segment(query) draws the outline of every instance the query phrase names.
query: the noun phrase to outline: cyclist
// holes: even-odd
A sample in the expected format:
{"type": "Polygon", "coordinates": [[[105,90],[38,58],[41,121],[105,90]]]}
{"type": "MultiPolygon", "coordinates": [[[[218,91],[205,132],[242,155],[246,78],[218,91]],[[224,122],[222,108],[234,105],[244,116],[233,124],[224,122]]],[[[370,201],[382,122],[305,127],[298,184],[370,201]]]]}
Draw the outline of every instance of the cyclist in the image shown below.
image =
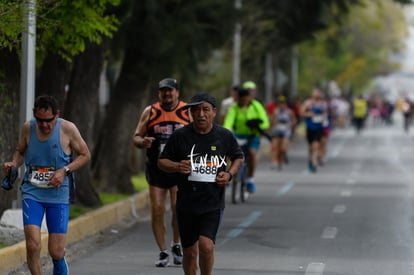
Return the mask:
{"type": "Polygon", "coordinates": [[[256,159],[257,153],[260,147],[260,134],[269,128],[270,124],[266,111],[263,105],[256,99],[254,97],[256,90],[256,85],[253,81],[248,81],[243,83],[242,87],[238,92],[236,103],[229,110],[224,120],[224,127],[234,132],[237,139],[243,143],[247,142],[248,150],[249,165],[247,171],[247,190],[250,194],[255,192],[254,175],[256,164],[256,159]]]}
{"type": "Polygon", "coordinates": [[[271,118],[272,139],[271,150],[272,154],[271,156],[272,164],[272,168],[278,168],[278,170],[282,170],[282,163],[286,161],[287,153],[290,137],[292,133],[292,129],[296,123],[296,119],[294,114],[292,110],[288,107],[285,96],[282,95],[278,97],[278,104],[276,110],[271,118]]]}

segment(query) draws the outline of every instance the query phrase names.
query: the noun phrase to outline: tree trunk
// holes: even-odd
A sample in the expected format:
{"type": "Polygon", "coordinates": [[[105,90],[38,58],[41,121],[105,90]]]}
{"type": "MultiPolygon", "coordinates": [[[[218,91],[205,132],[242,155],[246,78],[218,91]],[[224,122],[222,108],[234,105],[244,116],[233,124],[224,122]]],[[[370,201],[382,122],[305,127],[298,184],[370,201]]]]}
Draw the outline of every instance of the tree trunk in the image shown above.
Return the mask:
{"type": "MultiPolygon", "coordinates": [[[[11,52],[7,49],[1,49],[0,54],[0,124],[2,127],[0,131],[0,158],[2,161],[1,165],[5,162],[10,161],[17,145],[21,125],[12,122],[19,122],[19,107],[20,83],[20,65],[18,56],[15,51],[11,52]]],[[[5,210],[11,208],[13,201],[17,199],[17,193],[20,192],[18,183],[16,182],[13,190],[7,191],[0,189],[0,217],[5,210]]],[[[4,177],[2,169],[0,171],[0,180],[4,177]]]]}
{"type": "Polygon", "coordinates": [[[66,61],[58,55],[50,53],[45,59],[38,77],[36,80],[36,95],[41,95],[45,94],[50,95],[54,97],[58,100],[61,111],[64,112],[64,104],[65,102],[67,85],[69,84],[70,77],[72,64],[66,61]]]}
{"type": "Polygon", "coordinates": [[[132,150],[132,137],[142,110],[148,103],[149,94],[152,90],[151,87],[146,87],[142,84],[150,82],[143,77],[144,71],[140,78],[137,74],[136,65],[139,61],[133,49],[126,53],[120,76],[115,87],[115,90],[110,100],[100,136],[99,146],[95,149],[95,160],[94,167],[96,175],[99,180],[99,190],[109,192],[133,193],[134,191],[130,178],[133,171],[130,166],[131,156],[136,153],[132,150]]]}
{"type": "MultiPolygon", "coordinates": [[[[69,90],[66,101],[64,111],[65,109],[64,117],[76,124],[81,134],[85,140],[91,152],[95,145],[94,139],[95,137],[94,133],[96,132],[94,126],[99,124],[97,122],[99,118],[99,95],[98,91],[99,87],[100,75],[103,67],[104,53],[104,45],[89,44],[85,51],[74,59],[72,74],[69,85],[69,90]]],[[[92,183],[92,175],[90,162],[87,165],[76,172],[76,197],[78,202],[83,205],[92,207],[102,205],[99,197],[92,183]]]]}

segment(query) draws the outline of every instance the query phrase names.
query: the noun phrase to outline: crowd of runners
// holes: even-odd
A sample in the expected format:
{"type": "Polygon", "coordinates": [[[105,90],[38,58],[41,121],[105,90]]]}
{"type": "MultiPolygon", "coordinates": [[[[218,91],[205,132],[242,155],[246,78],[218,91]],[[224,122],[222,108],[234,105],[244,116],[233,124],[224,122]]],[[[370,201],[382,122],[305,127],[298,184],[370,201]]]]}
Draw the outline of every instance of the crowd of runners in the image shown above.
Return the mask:
{"type": "MultiPolygon", "coordinates": [[[[383,96],[377,94],[369,95],[357,95],[346,97],[339,95],[331,95],[316,87],[315,87],[308,98],[301,100],[293,98],[283,94],[277,94],[271,102],[264,103],[254,100],[265,108],[269,127],[261,129],[261,133],[256,131],[255,136],[264,135],[270,139],[270,168],[280,171],[289,163],[288,152],[289,144],[297,135],[298,129],[302,129],[302,132],[308,143],[308,170],[313,173],[317,172],[318,168],[324,165],[326,158],[328,140],[332,129],[353,127],[356,134],[360,134],[366,126],[376,127],[394,125],[393,115],[396,111],[401,113],[403,118],[403,130],[408,132],[412,123],[414,103],[408,96],[402,96],[396,100],[388,100],[383,96]]],[[[238,132],[224,124],[229,109],[240,104],[240,98],[245,96],[246,82],[240,86],[235,85],[231,89],[231,95],[223,100],[221,105],[219,123],[232,130],[238,132]]],[[[243,114],[251,119],[256,117],[254,109],[242,108],[237,108],[239,113],[243,114]]],[[[255,96],[255,92],[250,96],[252,101],[255,96]]],[[[260,145],[256,140],[256,151],[260,145]]],[[[245,101],[244,106],[250,106],[245,101]]],[[[249,174],[254,176],[254,170],[249,174]]],[[[253,177],[248,180],[253,183],[253,177]]]]}

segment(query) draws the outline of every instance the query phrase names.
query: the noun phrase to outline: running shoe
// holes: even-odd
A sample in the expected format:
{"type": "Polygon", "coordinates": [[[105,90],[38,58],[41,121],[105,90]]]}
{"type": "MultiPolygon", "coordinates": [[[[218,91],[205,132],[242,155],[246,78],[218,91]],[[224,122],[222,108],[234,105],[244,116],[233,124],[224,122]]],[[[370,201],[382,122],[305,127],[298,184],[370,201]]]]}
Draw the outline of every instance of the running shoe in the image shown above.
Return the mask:
{"type": "Polygon", "coordinates": [[[171,249],[173,256],[173,261],[175,265],[181,265],[182,263],[183,256],[181,246],[180,244],[174,244],[171,249]]]}
{"type": "Polygon", "coordinates": [[[65,257],[61,258],[63,259],[57,260],[53,259],[53,275],[64,275],[69,274],[69,271],[67,263],[65,257]]]}
{"type": "Polygon", "coordinates": [[[315,165],[314,166],[312,162],[309,162],[309,171],[313,173],[316,173],[317,171],[317,169],[315,165]]]}
{"type": "Polygon", "coordinates": [[[247,183],[246,187],[248,192],[250,193],[254,193],[256,190],[256,188],[253,182],[247,182],[247,183]]]}
{"type": "Polygon", "coordinates": [[[163,251],[161,251],[159,255],[159,260],[156,261],[155,266],[158,267],[165,267],[169,265],[169,254],[163,251]]]}

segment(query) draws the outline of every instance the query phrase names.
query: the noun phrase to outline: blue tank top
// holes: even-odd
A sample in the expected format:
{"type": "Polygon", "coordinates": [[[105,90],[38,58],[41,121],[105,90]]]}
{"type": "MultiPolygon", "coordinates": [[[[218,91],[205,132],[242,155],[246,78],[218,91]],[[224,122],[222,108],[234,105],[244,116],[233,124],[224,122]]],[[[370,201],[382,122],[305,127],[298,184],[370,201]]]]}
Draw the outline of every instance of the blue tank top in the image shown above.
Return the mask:
{"type": "Polygon", "coordinates": [[[309,130],[318,130],[323,129],[323,118],[324,106],[322,103],[318,105],[316,104],[311,104],[310,108],[313,114],[314,115],[310,117],[306,117],[305,121],[306,125],[309,130]]]}
{"type": "Polygon", "coordinates": [[[69,180],[66,176],[60,188],[47,186],[47,179],[50,174],[68,164],[71,162],[71,156],[66,154],[63,150],[60,141],[60,128],[62,119],[58,118],[52,134],[47,140],[43,141],[39,140],[36,133],[36,127],[34,118],[30,122],[30,132],[29,143],[24,158],[26,170],[23,182],[21,186],[22,195],[22,199],[31,199],[40,202],[69,204],[69,180]]]}

